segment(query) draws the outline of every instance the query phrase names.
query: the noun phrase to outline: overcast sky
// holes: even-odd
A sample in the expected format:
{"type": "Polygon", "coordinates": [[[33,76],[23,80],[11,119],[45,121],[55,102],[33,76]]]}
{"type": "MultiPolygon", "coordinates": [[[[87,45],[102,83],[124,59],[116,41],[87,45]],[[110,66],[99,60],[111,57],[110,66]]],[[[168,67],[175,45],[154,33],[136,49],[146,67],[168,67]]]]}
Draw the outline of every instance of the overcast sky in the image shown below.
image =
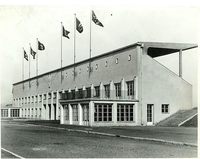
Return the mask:
{"type": "MultiPolygon", "coordinates": [[[[12,103],[12,84],[22,80],[22,57],[23,53],[22,46],[29,54],[29,43],[31,43],[33,49],[36,50],[36,37],[46,46],[45,51],[39,51],[39,74],[56,69],[60,67],[60,58],[61,20],[66,30],[70,31],[70,39],[63,38],[63,67],[73,63],[73,47],[74,13],[76,13],[77,17],[81,22],[84,30],[82,34],[76,33],[76,61],[80,61],[89,57],[89,17],[91,8],[95,12],[97,17],[103,24],[104,28],[92,24],[92,57],[139,41],[164,42],[193,43],[198,43],[199,30],[200,26],[198,22],[200,15],[199,8],[185,6],[179,7],[167,7],[163,6],[149,7],[135,6],[134,3],[127,5],[99,5],[79,4],[69,3],[71,4],[60,5],[38,6],[40,5],[22,6],[17,5],[7,6],[0,6],[0,43],[1,65],[1,100],[2,104],[8,103],[12,103]]],[[[183,78],[194,85],[194,105],[197,105],[197,78],[198,48],[193,50],[183,52],[183,78]]],[[[168,67],[173,71],[178,73],[178,55],[174,54],[164,57],[158,58],[157,60],[168,67]]],[[[35,61],[31,60],[31,77],[36,76],[35,61]]],[[[25,79],[28,79],[28,62],[25,61],[25,79]]]]}

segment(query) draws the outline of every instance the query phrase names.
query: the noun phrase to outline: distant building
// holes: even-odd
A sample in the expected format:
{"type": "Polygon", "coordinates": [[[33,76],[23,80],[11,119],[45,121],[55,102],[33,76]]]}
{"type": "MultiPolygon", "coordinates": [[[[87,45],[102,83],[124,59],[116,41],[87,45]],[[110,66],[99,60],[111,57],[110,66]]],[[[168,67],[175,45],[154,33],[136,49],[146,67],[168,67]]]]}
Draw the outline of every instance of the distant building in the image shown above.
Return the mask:
{"type": "Polygon", "coordinates": [[[36,77],[19,82],[13,84],[13,105],[20,108],[20,117],[47,120],[60,120],[61,124],[85,125],[96,126],[119,126],[128,125],[132,126],[137,125],[153,125],[162,120],[168,117],[181,109],[188,109],[192,108],[192,85],[182,79],[182,51],[198,47],[194,44],[167,43],[145,42],[139,42],[77,63],[53,71],[42,74],[36,77]],[[179,52],[179,75],[177,75],[161,64],[153,58],[179,52]]]}

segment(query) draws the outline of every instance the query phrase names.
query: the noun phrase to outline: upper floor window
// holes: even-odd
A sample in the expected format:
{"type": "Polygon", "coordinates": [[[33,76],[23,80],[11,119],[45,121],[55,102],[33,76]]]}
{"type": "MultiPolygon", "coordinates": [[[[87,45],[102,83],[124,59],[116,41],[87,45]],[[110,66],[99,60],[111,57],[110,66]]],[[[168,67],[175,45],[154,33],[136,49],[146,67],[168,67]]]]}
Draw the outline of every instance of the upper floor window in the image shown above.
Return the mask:
{"type": "Polygon", "coordinates": [[[162,113],[169,113],[169,104],[162,104],[162,113]]]}
{"type": "Polygon", "coordinates": [[[75,99],[75,90],[71,90],[71,99],[75,99]]]}
{"type": "Polygon", "coordinates": [[[91,98],[91,87],[87,87],[89,88],[86,88],[86,98],[91,98]]]}
{"type": "Polygon", "coordinates": [[[105,62],[105,67],[109,66],[108,65],[108,61],[105,62]]]}
{"type": "Polygon", "coordinates": [[[98,64],[97,63],[95,67],[97,71],[98,68],[98,64]]]}
{"type": "Polygon", "coordinates": [[[83,89],[81,88],[82,89],[78,89],[78,98],[83,98],[83,89]]]}
{"type": "Polygon", "coordinates": [[[93,96],[97,97],[100,97],[100,86],[96,86],[94,87],[95,91],[95,95],[93,96]]]}
{"type": "Polygon", "coordinates": [[[129,96],[133,96],[134,94],[134,81],[130,81],[128,82],[127,83],[127,95],[129,96]]]}
{"type": "Polygon", "coordinates": [[[108,98],[110,97],[110,85],[108,84],[109,85],[104,85],[105,91],[105,97],[108,98]]]}
{"type": "Polygon", "coordinates": [[[116,83],[115,86],[116,97],[120,97],[121,95],[121,83],[116,83]]]}

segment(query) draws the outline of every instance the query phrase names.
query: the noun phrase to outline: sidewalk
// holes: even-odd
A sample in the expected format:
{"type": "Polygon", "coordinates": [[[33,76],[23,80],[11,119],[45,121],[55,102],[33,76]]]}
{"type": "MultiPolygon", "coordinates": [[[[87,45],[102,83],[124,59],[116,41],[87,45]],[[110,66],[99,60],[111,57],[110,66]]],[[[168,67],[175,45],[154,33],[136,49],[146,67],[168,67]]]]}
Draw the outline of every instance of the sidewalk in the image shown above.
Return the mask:
{"type": "Polygon", "coordinates": [[[112,136],[129,138],[142,140],[146,140],[170,143],[174,144],[187,145],[197,145],[197,128],[185,127],[168,127],[148,126],[138,126],[130,127],[126,126],[122,127],[90,127],[84,126],[64,125],[60,125],[59,122],[55,121],[23,121],[27,124],[33,124],[46,126],[55,127],[66,129],[70,131],[79,131],[87,133],[91,133],[95,134],[106,135],[112,136]]]}

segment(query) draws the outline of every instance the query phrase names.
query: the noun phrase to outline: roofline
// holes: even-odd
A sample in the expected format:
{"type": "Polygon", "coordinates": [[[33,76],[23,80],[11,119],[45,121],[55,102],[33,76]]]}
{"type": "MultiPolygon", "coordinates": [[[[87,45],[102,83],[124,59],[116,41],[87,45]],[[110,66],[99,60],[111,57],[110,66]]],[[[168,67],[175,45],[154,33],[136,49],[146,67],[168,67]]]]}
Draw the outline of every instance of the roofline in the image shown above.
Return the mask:
{"type": "Polygon", "coordinates": [[[14,83],[12,84],[15,85],[16,85],[30,80],[41,77],[50,73],[56,72],[60,70],[65,70],[63,69],[69,68],[73,66],[76,66],[89,61],[92,61],[101,57],[103,57],[109,55],[114,54],[119,51],[127,49],[133,47],[138,46],[142,46],[142,43],[138,42],[137,43],[131,44],[124,47],[119,48],[105,53],[95,56],[91,58],[80,61],[74,64],[71,64],[66,66],[62,68],[60,68],[44,73],[37,76],[35,76],[31,78],[21,81],[14,83]]]}

